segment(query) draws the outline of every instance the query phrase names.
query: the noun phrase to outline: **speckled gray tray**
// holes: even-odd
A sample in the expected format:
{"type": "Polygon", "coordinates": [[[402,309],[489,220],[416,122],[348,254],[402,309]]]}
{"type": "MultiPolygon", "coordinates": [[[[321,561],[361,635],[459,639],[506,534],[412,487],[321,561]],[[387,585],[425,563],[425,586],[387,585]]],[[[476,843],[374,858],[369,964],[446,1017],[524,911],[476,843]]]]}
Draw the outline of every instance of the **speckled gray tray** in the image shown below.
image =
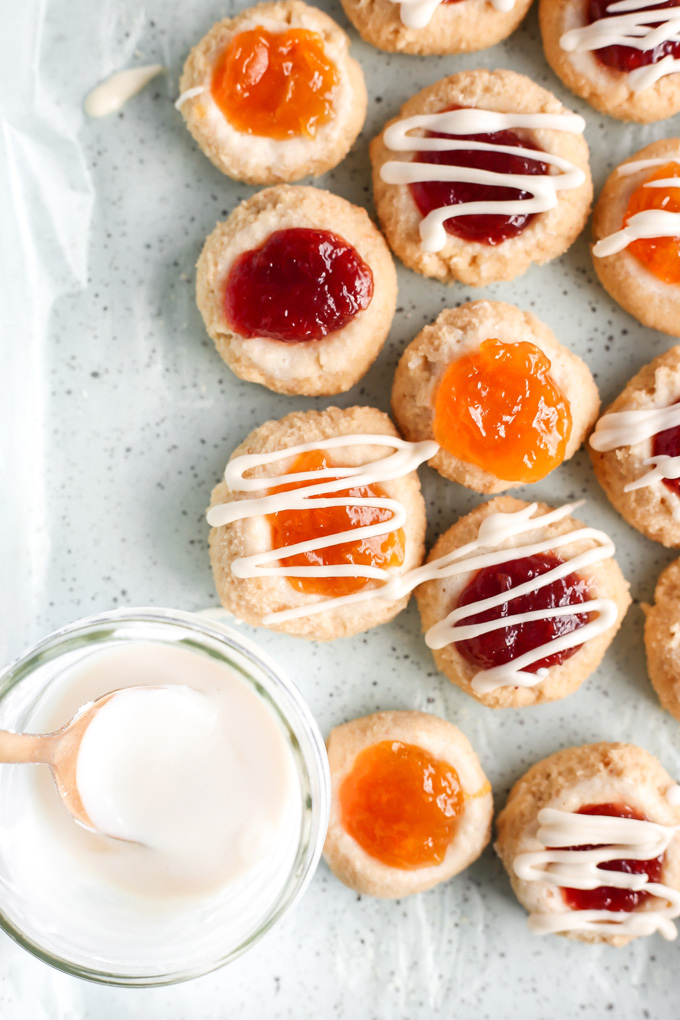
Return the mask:
{"type": "MultiPolygon", "coordinates": [[[[118,605],[169,605],[193,610],[216,602],[207,558],[204,507],[230,451],[251,427],[296,408],[323,407],[328,401],[284,398],[233,378],[206,337],[194,301],[194,264],[207,232],[253,190],[224,178],[197,150],[172,105],[187,49],[217,20],[239,6],[198,0],[183,5],[149,0],[27,0],[3,4],[0,23],[0,91],[5,107],[0,180],[3,314],[1,431],[6,459],[1,532],[3,662],[62,623],[118,605]],[[158,61],[170,69],[119,115],[99,122],[86,122],[80,106],[88,87],[121,66],[158,61]]],[[[171,990],[116,990],[88,985],[48,969],[4,937],[0,940],[0,1017],[4,1020],[186,1020],[343,1017],[352,1020],[447,1018],[554,1020],[570,1017],[673,1018],[680,1012],[677,963],[680,946],[655,937],[619,950],[533,937],[491,847],[468,872],[429,893],[396,903],[360,899],[334,879],[323,864],[296,913],[246,957],[220,972],[171,990]]],[[[612,533],[636,602],[601,668],[575,696],[546,707],[496,713],[473,702],[438,675],[421,637],[415,604],[391,624],[337,645],[317,646],[258,630],[254,639],[289,666],[326,733],[335,723],[379,709],[418,707],[457,722],[475,744],[501,806],[510,785],[532,762],[561,747],[601,739],[633,740],[658,755],[670,772],[680,776],[680,728],[660,710],[645,675],[639,600],[651,600],[656,577],[673,556],[632,531],[608,505],[582,452],[542,483],[520,493],[556,502],[586,496],[581,518],[612,533]]],[[[389,341],[367,377],[337,404],[370,403],[387,410],[394,366],[406,343],[445,306],[485,294],[530,308],[592,367],[607,402],[637,368],[672,344],[669,338],[642,328],[618,308],[595,281],[584,238],[565,257],[514,282],[477,291],[430,282],[399,268],[400,304],[389,341]]],[[[367,77],[370,100],[367,127],[345,163],[318,183],[370,209],[367,141],[410,94],[450,72],[479,65],[524,71],[585,115],[597,190],[614,164],[643,146],[674,131],[675,122],[636,128],[603,118],[564,91],[543,61],[535,12],[509,42],[476,56],[432,58],[384,55],[351,36],[367,77]]],[[[475,505],[478,497],[422,469],[432,538],[475,505]]],[[[340,5],[332,0],[328,11],[347,27],[340,5]]]]}

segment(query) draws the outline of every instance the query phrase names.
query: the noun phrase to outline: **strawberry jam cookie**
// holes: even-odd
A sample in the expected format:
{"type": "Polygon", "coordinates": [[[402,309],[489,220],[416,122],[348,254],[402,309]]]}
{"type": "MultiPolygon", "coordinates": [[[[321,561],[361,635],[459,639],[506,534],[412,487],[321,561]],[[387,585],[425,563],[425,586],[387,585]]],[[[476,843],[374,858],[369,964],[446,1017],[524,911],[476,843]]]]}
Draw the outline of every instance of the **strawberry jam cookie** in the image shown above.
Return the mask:
{"type": "Polygon", "coordinates": [[[675,346],[643,367],[631,380],[602,416],[589,440],[591,457],[596,475],[611,502],[629,524],[651,539],[670,547],[680,546],[680,346],[675,346]]]}
{"type": "Polygon", "coordinates": [[[241,204],[207,239],[197,267],[197,302],[208,331],[222,357],[238,377],[286,394],[327,395],[346,391],[363,376],[377,356],[390,329],[396,305],[396,273],[388,247],[365,211],[324,190],[309,187],[280,185],[260,192],[241,204]]]}
{"type": "Polygon", "coordinates": [[[191,52],[181,75],[179,106],[188,128],[202,150],[219,169],[229,176],[255,185],[294,181],[309,174],[318,175],[334,167],[344,158],[359,133],[365,118],[367,101],[362,69],[349,55],[349,39],[328,15],[298,0],[261,3],[215,25],[191,52]]]}
{"type": "Polygon", "coordinates": [[[332,871],[344,883],[359,893],[384,898],[400,897],[428,889],[462,871],[477,859],[489,841],[493,808],[491,787],[468,740],[458,728],[437,716],[415,711],[393,711],[377,713],[336,727],[327,739],[332,789],[331,811],[324,855],[332,871]]]}
{"type": "Polygon", "coordinates": [[[554,509],[543,504],[527,503],[508,497],[498,497],[479,506],[440,536],[423,567],[412,573],[422,581],[416,591],[426,643],[432,649],[437,667],[463,691],[490,707],[519,707],[557,700],[573,692],[596,669],[620,625],[630,602],[627,584],[613,558],[614,545],[606,534],[572,519],[573,504],[554,509]]]}
{"type": "Polygon", "coordinates": [[[393,618],[407,604],[409,590],[403,578],[422,562],[424,550],[425,510],[416,468],[433,454],[434,443],[412,444],[401,440],[387,415],[368,406],[289,414],[279,421],[269,421],[253,431],[231,456],[223,481],[214,489],[209,513],[211,559],[216,587],[224,608],[243,621],[315,640],[328,640],[361,632],[393,618]]]}
{"type": "Polygon", "coordinates": [[[501,302],[478,301],[442,311],[433,325],[425,327],[406,349],[396,370],[392,398],[394,414],[402,433],[411,441],[435,439],[441,447],[430,463],[443,476],[482,493],[493,493],[541,479],[576,452],[595,421],[599,406],[598,391],[587,365],[558,342],[550,330],[533,315],[501,302]]]}
{"type": "Polygon", "coordinates": [[[545,55],[551,67],[566,86],[601,112],[623,120],[647,123],[668,118],[680,110],[680,34],[677,30],[679,0],[540,0],[539,15],[545,55]]]}
{"type": "Polygon", "coordinates": [[[646,616],[644,637],[647,657],[647,668],[653,686],[663,707],[680,722],[680,560],[676,560],[663,571],[658,580],[654,594],[655,604],[651,607],[645,607],[646,616]]]}
{"type": "Polygon", "coordinates": [[[638,937],[659,933],[670,941],[677,937],[676,919],[680,914],[680,790],[654,756],[633,744],[601,743],[565,749],[535,764],[514,786],[505,807],[497,819],[497,851],[509,875],[516,896],[529,913],[528,926],[536,935],[559,934],[581,941],[621,946],[638,937]]]}
{"type": "Polygon", "coordinates": [[[407,266],[427,276],[479,286],[519,276],[534,262],[542,264],[565,252],[584,226],[593,196],[583,118],[568,111],[553,95],[524,76],[508,71],[481,70],[460,72],[423,90],[404,105],[400,113],[371,144],[374,193],[378,215],[391,248],[407,266]]]}
{"type": "Polygon", "coordinates": [[[594,243],[592,249],[594,267],[603,286],[620,305],[643,324],[674,336],[680,335],[680,138],[669,138],[649,145],[618,166],[608,178],[594,210],[592,230],[594,243]]]}
{"type": "Polygon", "coordinates": [[[532,0],[373,0],[369,3],[358,0],[341,0],[347,16],[367,42],[385,51],[421,54],[451,54],[476,51],[490,47],[501,41],[515,31],[530,7],[532,0]]]}

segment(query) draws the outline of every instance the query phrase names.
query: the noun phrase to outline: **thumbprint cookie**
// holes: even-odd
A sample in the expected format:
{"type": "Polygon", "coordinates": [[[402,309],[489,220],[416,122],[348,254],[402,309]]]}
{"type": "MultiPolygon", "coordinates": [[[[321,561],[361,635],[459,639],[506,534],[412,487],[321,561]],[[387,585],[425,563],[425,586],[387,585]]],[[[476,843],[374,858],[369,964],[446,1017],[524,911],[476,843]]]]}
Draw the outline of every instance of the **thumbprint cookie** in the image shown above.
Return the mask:
{"type": "Polygon", "coordinates": [[[680,790],[656,758],[637,746],[620,743],[600,743],[565,749],[533,765],[515,785],[497,820],[497,851],[509,875],[516,896],[529,913],[528,926],[535,935],[558,934],[581,941],[622,946],[636,938],[659,933],[669,941],[678,937],[675,920],[680,914],[680,790]]]}
{"type": "Polygon", "coordinates": [[[432,325],[425,327],[406,349],[396,370],[392,398],[394,416],[404,436],[411,441],[434,439],[440,448],[429,463],[443,476],[482,493],[492,493],[539,480],[576,452],[595,421],[599,406],[598,391],[587,365],[558,342],[551,331],[532,314],[502,302],[478,301],[443,311],[432,325]]]}
{"type": "Polygon", "coordinates": [[[349,38],[327,14],[298,0],[279,0],[259,4],[217,23],[191,51],[182,74],[177,104],[195,141],[216,167],[229,176],[252,184],[273,184],[298,180],[307,175],[318,175],[334,167],[344,158],[361,130],[366,115],[367,97],[361,66],[349,55],[349,38]]]}
{"type": "Polygon", "coordinates": [[[629,524],[651,539],[669,547],[680,546],[680,346],[676,346],[655,359],[636,374],[599,420],[589,440],[591,458],[596,476],[614,506],[629,524]]]}
{"type": "Polygon", "coordinates": [[[378,216],[391,248],[408,267],[430,277],[477,286],[517,277],[533,263],[544,264],[566,251],[585,225],[592,197],[588,148],[583,136],[585,120],[567,109],[549,92],[522,75],[510,71],[463,71],[428,87],[409,100],[371,145],[374,194],[378,216]]]}
{"type": "Polygon", "coordinates": [[[373,0],[369,3],[358,0],[341,0],[346,15],[366,41],[385,51],[430,55],[439,54],[453,54],[477,51],[493,46],[513,33],[526,14],[531,4],[531,0],[373,0]]]}
{"type": "Polygon", "coordinates": [[[645,639],[648,672],[653,686],[663,707],[680,722],[680,560],[676,560],[663,571],[658,580],[654,595],[655,605],[646,608],[645,639]]]}
{"type": "Polygon", "coordinates": [[[614,545],[606,534],[572,519],[573,504],[554,509],[539,503],[530,504],[506,496],[482,504],[440,536],[424,565],[412,577],[421,581],[416,591],[426,643],[432,649],[438,669],[465,692],[490,707],[521,707],[560,699],[575,691],[599,664],[620,625],[630,602],[627,583],[613,558],[614,545]]]}
{"type": "Polygon", "coordinates": [[[434,443],[405,443],[385,414],[369,406],[294,413],[256,428],[232,454],[223,481],[214,489],[208,516],[211,560],[216,587],[223,606],[241,620],[321,642],[357,633],[391,620],[407,603],[410,589],[405,578],[421,563],[424,551],[425,509],[416,468],[433,454],[434,443]]]}
{"type": "Polygon", "coordinates": [[[328,742],[332,797],[329,827],[323,854],[330,868],[343,883],[362,894],[386,898],[400,897],[426,890],[464,870],[477,859],[489,841],[493,808],[491,787],[468,740],[456,726],[436,716],[416,711],[387,711],[356,719],[332,730],[328,742]]]}
{"type": "Polygon", "coordinates": [[[601,112],[622,120],[647,123],[671,117],[680,110],[680,32],[678,28],[678,0],[540,0],[539,17],[546,59],[555,73],[569,89],[601,112]]]}
{"type": "Polygon", "coordinates": [[[225,222],[218,224],[207,240],[197,266],[197,302],[208,331],[222,357],[238,377],[286,394],[329,395],[348,390],[363,376],[377,356],[390,329],[396,305],[397,286],[395,269],[387,244],[364,210],[324,190],[309,187],[280,185],[258,193],[237,207],[225,222]]]}
{"type": "Polygon", "coordinates": [[[593,263],[599,279],[612,298],[643,324],[674,336],[680,335],[680,138],[669,138],[649,145],[618,166],[607,179],[594,211],[592,229],[594,243],[592,247],[593,263]]]}

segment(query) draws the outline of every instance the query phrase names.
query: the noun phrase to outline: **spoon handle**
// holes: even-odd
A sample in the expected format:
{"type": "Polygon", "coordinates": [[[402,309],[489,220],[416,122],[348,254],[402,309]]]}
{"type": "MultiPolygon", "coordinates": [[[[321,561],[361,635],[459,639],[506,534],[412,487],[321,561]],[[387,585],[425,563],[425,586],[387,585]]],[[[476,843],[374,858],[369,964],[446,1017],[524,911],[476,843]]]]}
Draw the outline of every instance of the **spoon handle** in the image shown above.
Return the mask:
{"type": "Polygon", "coordinates": [[[53,751],[50,735],[42,735],[18,733],[0,730],[0,763],[51,763],[53,751]]]}

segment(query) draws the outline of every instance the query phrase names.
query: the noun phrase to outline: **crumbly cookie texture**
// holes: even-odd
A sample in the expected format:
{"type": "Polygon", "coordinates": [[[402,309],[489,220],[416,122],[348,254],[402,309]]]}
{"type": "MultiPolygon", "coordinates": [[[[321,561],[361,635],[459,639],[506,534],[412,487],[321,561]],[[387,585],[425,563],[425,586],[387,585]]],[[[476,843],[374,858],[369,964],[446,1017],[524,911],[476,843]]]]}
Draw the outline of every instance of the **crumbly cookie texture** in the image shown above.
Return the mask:
{"type": "MultiPolygon", "coordinates": [[[[617,253],[603,257],[593,257],[593,265],[601,283],[613,299],[641,323],[676,337],[680,332],[680,286],[663,282],[646,268],[631,252],[628,247],[617,253]]],[[[603,238],[615,233],[621,229],[630,199],[634,191],[644,183],[658,167],[642,168],[631,174],[622,173],[621,168],[638,161],[668,157],[669,161],[680,161],[680,138],[667,138],[647,146],[619,165],[609,176],[594,209],[592,225],[593,245],[603,238]]]]}
{"type": "MultiPolygon", "coordinates": [[[[443,374],[452,362],[478,349],[481,343],[492,338],[511,343],[527,341],[536,345],[549,357],[551,364],[550,377],[569,401],[573,424],[565,455],[565,461],[573,456],[594,424],[599,408],[599,394],[590,370],[582,360],[559,343],[550,329],[532,314],[505,303],[482,300],[442,311],[433,324],[425,327],[404,351],[395,375],[392,396],[393,411],[400,430],[411,442],[433,438],[434,402],[443,374]]],[[[443,476],[481,493],[498,493],[521,483],[499,478],[480,467],[460,460],[443,448],[428,462],[443,476]]]]}
{"type": "Polygon", "coordinates": [[[399,4],[386,0],[341,0],[345,13],[364,39],[381,50],[428,55],[467,53],[489,48],[509,36],[518,26],[525,16],[531,4],[531,0],[516,0],[510,11],[497,11],[488,0],[469,0],[451,4],[439,3],[428,25],[417,29],[407,27],[401,20],[399,4]]]}
{"type": "Polygon", "coordinates": [[[456,726],[436,716],[416,711],[388,711],[353,720],[332,730],[327,743],[331,777],[332,800],[329,826],[323,854],[330,868],[343,883],[362,894],[386,898],[400,897],[424,891],[462,871],[477,859],[489,841],[493,808],[491,788],[470,742],[456,726]],[[388,740],[415,745],[453,766],[457,772],[465,795],[464,809],[458,828],[442,862],[438,865],[409,870],[392,867],[369,855],[344,828],[339,798],[341,784],[351,772],[358,754],[370,746],[388,740]]]}
{"type": "MultiPolygon", "coordinates": [[[[272,549],[271,527],[263,515],[212,529],[210,535],[210,556],[216,588],[223,606],[236,617],[250,624],[260,625],[267,614],[321,601],[319,596],[298,591],[283,577],[238,578],[231,572],[231,565],[236,558],[272,549]]],[[[353,407],[346,409],[331,407],[323,411],[294,412],[279,420],[269,421],[254,430],[234,451],[231,457],[279,450],[314,441],[323,449],[323,441],[334,436],[357,434],[399,436],[387,415],[375,408],[353,407]]],[[[318,641],[326,641],[359,633],[391,620],[407,605],[408,595],[392,602],[377,598],[347,604],[278,624],[272,624],[270,629],[318,641]]],[[[424,555],[425,507],[416,471],[403,477],[379,484],[387,496],[401,502],[406,511],[403,572],[419,565],[424,555]]],[[[367,463],[384,455],[384,447],[358,446],[333,452],[332,461],[339,465],[350,466],[367,463]]],[[[211,499],[211,507],[237,499],[252,498],[253,493],[231,492],[224,481],[215,486],[211,499]]],[[[264,477],[280,476],[290,471],[295,455],[255,473],[264,477]]]]}
{"type": "MultiPolygon", "coordinates": [[[[615,602],[618,612],[616,624],[607,631],[590,639],[561,664],[552,666],[545,678],[532,687],[502,687],[487,693],[476,692],[471,682],[478,669],[462,657],[453,643],[432,652],[439,671],[467,694],[492,708],[521,707],[562,699],[577,689],[598,666],[617,631],[630,604],[629,586],[614,559],[608,558],[579,569],[577,573],[586,580],[592,598],[610,598],[615,602]]],[[[441,535],[427,558],[428,562],[446,555],[476,539],[482,522],[492,513],[511,513],[528,506],[526,502],[502,495],[480,505],[441,535]]],[[[455,607],[461,594],[474,575],[474,571],[449,578],[426,581],[415,590],[424,632],[446,617],[455,607]]],[[[541,541],[576,530],[584,525],[571,516],[521,536],[522,543],[541,541]]],[[[559,557],[565,560],[593,546],[592,540],[582,539],[559,548],[559,557]]],[[[508,549],[508,560],[512,559],[515,540],[510,539],[497,548],[508,549]]],[[[537,517],[551,509],[548,505],[538,503],[537,517]]]]}
{"type": "Polygon", "coordinates": [[[197,265],[197,302],[207,330],[223,359],[240,379],[259,383],[276,392],[294,395],[331,395],[349,390],[364,375],[377,356],[389,332],[396,306],[397,284],[395,267],[387,245],[366,211],[329,192],[311,187],[280,185],[259,192],[236,208],[225,222],[218,224],[206,241],[197,265]],[[374,290],[370,304],[345,326],[321,339],[289,343],[262,337],[245,338],[234,331],[225,316],[224,293],[230,271],[236,259],[245,252],[261,247],[272,232],[291,228],[305,228],[331,231],[352,245],[372,271],[374,290]]]}
{"type": "Polygon", "coordinates": [[[569,89],[599,111],[621,120],[648,123],[665,119],[680,111],[680,81],[677,74],[665,76],[650,88],[635,93],[630,86],[628,74],[606,66],[597,58],[596,51],[568,52],[561,48],[559,41],[564,32],[585,26],[587,5],[568,0],[539,0],[539,20],[546,59],[555,73],[569,89]]]}
{"type": "MultiPolygon", "coordinates": [[[[674,782],[656,758],[647,751],[633,745],[620,743],[597,743],[563,750],[533,765],[511,790],[506,806],[497,817],[497,839],[495,847],[508,873],[517,898],[532,913],[555,913],[568,911],[559,887],[549,882],[520,880],[514,873],[513,862],[518,854],[542,848],[536,837],[538,814],[544,807],[576,812],[582,807],[595,804],[622,803],[643,814],[651,821],[666,825],[680,824],[680,808],[669,803],[665,795],[674,782]]],[[[680,890],[680,835],[676,834],[666,853],[661,882],[680,890]]],[[[613,935],[604,936],[591,932],[580,933],[571,931],[565,937],[581,941],[623,946],[635,936],[613,935]]]]}
{"type": "Polygon", "coordinates": [[[588,148],[583,136],[545,129],[516,129],[516,133],[521,140],[530,142],[546,152],[558,155],[584,171],[585,181],[578,189],[559,191],[556,208],[537,215],[520,234],[495,246],[467,241],[447,233],[446,246],[434,254],[423,249],[419,232],[421,217],[408,185],[394,185],[383,182],[379,171],[386,162],[396,160],[411,161],[413,152],[393,152],[383,143],[384,132],[391,124],[408,117],[444,111],[454,106],[478,108],[501,112],[564,114],[569,112],[555,96],[523,75],[514,72],[479,70],[457,73],[426,88],[406,102],[399,113],[371,143],[374,197],[379,219],[390,247],[406,266],[426,276],[449,282],[456,280],[472,286],[482,286],[499,280],[510,280],[524,273],[531,263],[544,264],[567,250],[586,224],[592,198],[592,181],[590,173],[588,148]]]}
{"type": "Polygon", "coordinates": [[[663,707],[680,721],[680,560],[675,560],[663,571],[658,580],[654,594],[655,604],[651,607],[646,606],[646,616],[644,637],[647,657],[647,668],[653,686],[663,707]]]}
{"type": "Polygon", "coordinates": [[[298,180],[308,175],[319,175],[336,166],[346,155],[361,130],[366,116],[367,97],[362,68],[349,54],[349,40],[345,32],[325,13],[298,0],[278,0],[258,5],[217,23],[192,50],[185,64],[180,83],[181,95],[195,88],[202,88],[204,92],[183,101],[181,111],[189,130],[200,147],[217,168],[230,177],[252,184],[273,184],[298,180]],[[334,116],[318,129],[314,137],[300,136],[281,140],[243,133],[233,128],[213,100],[210,91],[214,67],[220,55],[238,33],[252,29],[258,25],[275,32],[296,28],[314,31],[322,37],[326,55],[336,66],[339,73],[339,83],[334,105],[334,116]]]}

